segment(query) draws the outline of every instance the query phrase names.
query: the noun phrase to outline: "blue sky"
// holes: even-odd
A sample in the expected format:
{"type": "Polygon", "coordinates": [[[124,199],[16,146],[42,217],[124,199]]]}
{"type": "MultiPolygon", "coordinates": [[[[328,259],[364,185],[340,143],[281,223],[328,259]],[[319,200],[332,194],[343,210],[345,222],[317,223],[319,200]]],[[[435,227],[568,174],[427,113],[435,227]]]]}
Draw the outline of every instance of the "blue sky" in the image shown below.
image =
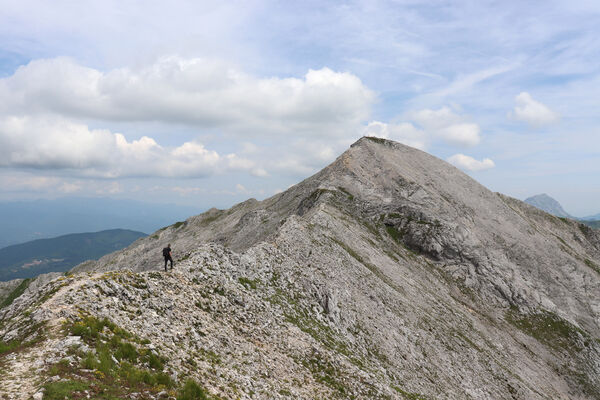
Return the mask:
{"type": "Polygon", "coordinates": [[[592,1],[366,1],[362,2],[292,1],[171,2],[145,1],[26,1],[0,1],[0,144],[5,151],[0,163],[0,199],[58,197],[66,195],[119,197],[224,208],[250,197],[265,198],[320,170],[363,134],[378,135],[418,147],[458,166],[489,188],[521,199],[544,191],[561,202],[568,211],[578,216],[600,213],[600,119],[598,115],[600,86],[600,4],[592,1]]]}

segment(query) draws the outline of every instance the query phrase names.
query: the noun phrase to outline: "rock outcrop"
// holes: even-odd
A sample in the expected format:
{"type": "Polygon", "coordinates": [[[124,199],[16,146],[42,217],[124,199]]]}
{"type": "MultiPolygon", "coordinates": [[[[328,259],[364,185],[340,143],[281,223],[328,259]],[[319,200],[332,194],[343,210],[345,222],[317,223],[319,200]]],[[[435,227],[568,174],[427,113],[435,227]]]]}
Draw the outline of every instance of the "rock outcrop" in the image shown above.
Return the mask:
{"type": "Polygon", "coordinates": [[[8,349],[1,356],[0,387],[8,398],[39,397],[68,386],[83,397],[103,393],[134,398],[169,398],[199,382],[209,397],[232,399],[336,398],[428,399],[600,399],[600,234],[575,221],[560,219],[510,197],[491,192],[449,164],[416,149],[382,139],[362,138],[323,171],[262,203],[252,199],[226,210],[213,209],[158,231],[126,249],[76,267],[72,273],[22,294],[0,312],[0,338],[8,349]],[[161,248],[172,243],[176,269],[162,272],[161,248]]]}

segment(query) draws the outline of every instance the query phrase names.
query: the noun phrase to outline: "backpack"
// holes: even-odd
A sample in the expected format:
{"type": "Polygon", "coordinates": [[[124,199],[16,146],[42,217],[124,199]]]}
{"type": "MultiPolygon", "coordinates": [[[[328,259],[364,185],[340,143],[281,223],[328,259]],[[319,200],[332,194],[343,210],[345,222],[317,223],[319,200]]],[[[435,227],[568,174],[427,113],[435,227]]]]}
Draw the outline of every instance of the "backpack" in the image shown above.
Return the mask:
{"type": "Polygon", "coordinates": [[[167,247],[168,248],[164,248],[162,252],[163,252],[163,257],[169,257],[169,252],[170,254],[171,249],[167,247]]]}

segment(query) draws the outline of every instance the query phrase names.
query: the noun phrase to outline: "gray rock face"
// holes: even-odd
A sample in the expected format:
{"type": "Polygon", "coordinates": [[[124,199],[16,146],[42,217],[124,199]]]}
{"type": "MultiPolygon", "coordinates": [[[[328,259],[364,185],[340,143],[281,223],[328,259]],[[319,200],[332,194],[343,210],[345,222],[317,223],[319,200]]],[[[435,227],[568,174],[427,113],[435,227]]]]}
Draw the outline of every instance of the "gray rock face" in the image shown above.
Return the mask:
{"type": "Polygon", "coordinates": [[[570,218],[574,218],[565,211],[562,207],[559,202],[554,199],[546,194],[540,194],[528,198],[524,200],[527,203],[557,217],[570,218]]]}
{"type": "MultiPolygon", "coordinates": [[[[26,326],[41,323],[78,320],[82,314],[106,317],[125,330],[136,333],[167,359],[172,376],[191,376],[202,382],[210,393],[224,398],[263,399],[285,398],[572,399],[600,399],[600,234],[574,221],[559,219],[520,201],[490,191],[450,165],[430,155],[398,143],[374,138],[362,138],[324,170],[278,195],[261,202],[252,199],[226,210],[213,209],[158,231],[126,249],[76,267],[74,275],[49,282],[36,291],[24,294],[0,313],[0,339],[7,341],[23,336],[26,326]],[[161,249],[171,242],[176,270],[162,273],[161,249]]],[[[7,364],[18,367],[63,350],[48,338],[7,364]]],[[[0,375],[0,387],[13,387],[16,379],[29,383],[21,374],[0,375]]],[[[40,382],[23,385],[33,394],[39,390],[40,382]]],[[[43,362],[39,369],[41,376],[50,367],[43,362]]]]}

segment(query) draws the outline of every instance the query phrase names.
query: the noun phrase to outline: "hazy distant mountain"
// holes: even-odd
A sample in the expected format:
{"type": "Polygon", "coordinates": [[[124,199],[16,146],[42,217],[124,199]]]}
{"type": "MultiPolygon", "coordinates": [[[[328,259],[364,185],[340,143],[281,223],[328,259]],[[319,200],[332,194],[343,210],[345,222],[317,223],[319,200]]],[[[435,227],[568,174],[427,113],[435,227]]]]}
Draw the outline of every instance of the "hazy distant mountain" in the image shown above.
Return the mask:
{"type": "Polygon", "coordinates": [[[600,214],[582,218],[575,217],[566,212],[562,207],[559,202],[546,194],[540,194],[528,198],[524,200],[527,203],[550,214],[563,218],[570,218],[576,220],[578,220],[586,225],[596,229],[600,229],[600,214]]]}
{"type": "Polygon", "coordinates": [[[13,279],[33,277],[48,272],[63,272],[84,261],[92,259],[98,259],[104,255],[126,247],[136,240],[147,235],[141,232],[119,229],[113,229],[99,232],[71,234],[49,239],[40,239],[25,243],[11,246],[0,249],[0,282],[13,279]]]}
{"type": "Polygon", "coordinates": [[[119,200],[104,198],[83,198],[72,197],[53,200],[21,201],[0,203],[0,218],[2,229],[0,229],[0,248],[37,239],[54,237],[75,232],[93,232],[115,228],[116,227],[144,232],[152,232],[175,221],[180,220],[203,211],[200,207],[182,206],[167,204],[155,204],[129,200],[119,200]]]}
{"type": "Polygon", "coordinates": [[[593,221],[600,221],[600,213],[591,216],[583,217],[582,220],[593,221]]]}
{"type": "Polygon", "coordinates": [[[538,208],[550,214],[554,215],[558,217],[562,217],[576,219],[566,212],[562,207],[559,202],[554,199],[546,194],[540,194],[528,198],[523,201],[538,208]]]}

